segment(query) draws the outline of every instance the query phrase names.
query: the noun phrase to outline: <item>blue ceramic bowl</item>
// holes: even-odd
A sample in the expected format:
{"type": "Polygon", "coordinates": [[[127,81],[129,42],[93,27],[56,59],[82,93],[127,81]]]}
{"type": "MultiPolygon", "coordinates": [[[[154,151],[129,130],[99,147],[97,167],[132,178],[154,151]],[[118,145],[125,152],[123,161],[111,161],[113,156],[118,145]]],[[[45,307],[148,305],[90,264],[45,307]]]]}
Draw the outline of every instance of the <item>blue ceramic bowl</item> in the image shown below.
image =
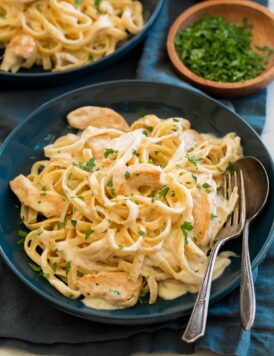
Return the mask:
{"type": "Polygon", "coordinates": [[[86,75],[94,71],[96,71],[116,61],[125,55],[144,39],[152,25],[156,21],[165,0],[140,0],[143,5],[143,12],[145,23],[145,25],[142,31],[119,46],[115,52],[93,63],[83,66],[61,72],[53,72],[43,71],[40,66],[29,69],[23,69],[16,73],[4,72],[0,71],[0,82],[10,84],[8,85],[13,85],[13,84],[26,86],[43,85],[48,85],[62,84],[65,82],[71,82],[78,79],[80,75],[86,75]]]}
{"type": "MultiPolygon", "coordinates": [[[[78,300],[73,300],[66,298],[49,285],[45,278],[35,279],[33,272],[28,266],[29,260],[22,249],[17,245],[19,225],[19,205],[16,198],[9,189],[9,181],[20,173],[27,174],[33,162],[43,157],[43,147],[68,131],[66,116],[71,110],[84,105],[94,105],[111,107],[123,115],[130,123],[138,118],[138,113],[140,109],[148,113],[153,113],[161,117],[182,116],[189,119],[193,127],[201,132],[205,132],[222,135],[234,130],[241,138],[245,154],[254,156],[262,161],[268,173],[271,185],[270,195],[266,207],[251,227],[250,234],[250,251],[253,268],[263,259],[270,245],[273,228],[274,195],[273,191],[274,181],[273,163],[270,155],[255,131],[249,126],[237,115],[216,101],[203,94],[187,89],[167,84],[138,81],[119,81],[99,84],[72,91],[43,105],[15,129],[6,140],[0,150],[0,251],[3,258],[16,275],[27,285],[37,293],[60,309],[77,316],[101,322],[121,324],[137,324],[157,322],[178,317],[191,312],[196,296],[189,294],[171,301],[158,300],[154,305],[140,304],[128,309],[112,311],[95,310],[88,308],[78,300]]],[[[240,273],[240,258],[233,258],[231,264],[220,278],[212,283],[211,303],[221,298],[239,285],[240,273]]],[[[235,251],[239,256],[241,249],[241,238],[225,244],[225,249],[235,251]]]]}

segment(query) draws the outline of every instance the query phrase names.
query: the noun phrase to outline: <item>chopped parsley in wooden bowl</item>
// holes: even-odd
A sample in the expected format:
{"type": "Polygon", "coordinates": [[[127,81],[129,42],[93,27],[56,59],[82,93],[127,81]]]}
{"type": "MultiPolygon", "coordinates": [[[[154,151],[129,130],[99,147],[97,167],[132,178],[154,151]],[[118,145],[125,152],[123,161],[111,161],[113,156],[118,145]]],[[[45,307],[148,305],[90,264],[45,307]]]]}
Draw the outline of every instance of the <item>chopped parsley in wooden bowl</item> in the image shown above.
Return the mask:
{"type": "Polygon", "coordinates": [[[209,2],[201,3],[190,8],[179,16],[170,29],[167,42],[167,50],[172,63],[185,80],[209,93],[222,96],[239,96],[253,93],[269,84],[274,78],[274,15],[266,8],[254,2],[243,0],[229,1],[231,0],[213,0],[209,2]]]}

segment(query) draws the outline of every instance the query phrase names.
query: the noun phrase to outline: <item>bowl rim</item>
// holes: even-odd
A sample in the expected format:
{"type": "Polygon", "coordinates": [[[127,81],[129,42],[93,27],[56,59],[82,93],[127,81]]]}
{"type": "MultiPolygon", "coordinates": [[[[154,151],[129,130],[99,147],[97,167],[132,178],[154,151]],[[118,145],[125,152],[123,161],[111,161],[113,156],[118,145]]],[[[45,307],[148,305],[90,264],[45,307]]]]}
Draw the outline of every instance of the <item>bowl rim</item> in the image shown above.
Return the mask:
{"type": "MultiPolygon", "coordinates": [[[[44,291],[31,282],[20,270],[16,268],[1,245],[1,239],[5,237],[0,233],[0,255],[9,267],[20,280],[27,286],[57,308],[62,310],[70,314],[86,319],[109,324],[132,325],[137,325],[149,323],[156,323],[172,319],[189,314],[191,310],[182,311],[180,309],[171,313],[166,314],[161,311],[154,312],[152,316],[147,316],[135,314],[121,316],[113,314],[111,316],[105,315],[105,311],[93,309],[83,310],[71,304],[67,304],[44,291]]],[[[91,90],[95,87],[113,86],[122,85],[139,85],[160,86],[163,90],[168,87],[172,87],[178,90],[182,90],[182,85],[176,84],[164,83],[160,81],[137,80],[127,79],[126,80],[108,81],[85,86],[69,91],[57,96],[41,105],[23,120],[6,138],[0,148],[0,159],[6,147],[17,133],[24,126],[46,108],[61,100],[65,101],[67,96],[76,95],[82,91],[91,90]]],[[[267,148],[255,130],[239,115],[217,100],[210,97],[203,92],[194,90],[190,88],[183,88],[185,91],[190,91],[197,96],[203,96],[231,113],[247,127],[256,137],[262,145],[269,160],[273,162],[272,157],[267,148]]],[[[255,268],[264,258],[272,242],[274,227],[274,217],[271,228],[261,249],[252,262],[252,268],[255,268]]],[[[222,298],[234,289],[239,286],[240,280],[240,274],[224,287],[222,291],[211,296],[210,303],[211,304],[222,298]]],[[[272,172],[274,176],[274,165],[272,165],[272,172]]]]}
{"type": "Polygon", "coordinates": [[[174,39],[178,32],[181,24],[191,15],[200,10],[221,5],[226,5],[235,6],[239,5],[252,9],[261,13],[270,19],[274,23],[274,13],[262,5],[251,1],[243,0],[221,0],[210,0],[192,6],[178,16],[171,26],[168,33],[166,44],[168,55],[172,63],[175,67],[184,77],[189,79],[192,82],[204,87],[210,87],[216,89],[223,89],[230,90],[252,87],[271,78],[274,79],[274,59],[271,67],[265,70],[256,77],[242,82],[220,82],[209,80],[195,74],[184,65],[179,58],[174,43],[174,39]]]}
{"type": "Polygon", "coordinates": [[[12,79],[28,79],[32,78],[39,79],[49,79],[53,77],[56,78],[61,77],[66,74],[73,74],[77,72],[77,71],[99,67],[100,67],[115,58],[123,54],[125,50],[129,49],[129,48],[143,39],[147,32],[153,24],[157,18],[161,10],[165,0],[157,0],[157,4],[154,10],[142,29],[142,30],[127,41],[122,46],[118,48],[112,53],[94,62],[62,71],[57,72],[49,71],[43,71],[35,73],[21,72],[12,73],[10,72],[0,71],[0,78],[2,77],[5,79],[11,78],[12,79]]]}

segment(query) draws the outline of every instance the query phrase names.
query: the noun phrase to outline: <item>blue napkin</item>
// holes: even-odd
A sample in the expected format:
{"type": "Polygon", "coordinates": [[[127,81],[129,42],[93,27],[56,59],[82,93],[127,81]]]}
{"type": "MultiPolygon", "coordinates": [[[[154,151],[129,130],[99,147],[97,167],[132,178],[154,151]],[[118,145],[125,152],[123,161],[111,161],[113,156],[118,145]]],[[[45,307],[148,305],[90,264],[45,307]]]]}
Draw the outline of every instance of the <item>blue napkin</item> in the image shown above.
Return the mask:
{"type": "MultiPolygon", "coordinates": [[[[53,308],[19,282],[4,265],[0,272],[0,346],[16,346],[38,354],[81,355],[99,355],[126,356],[139,351],[148,352],[165,351],[183,353],[191,353],[203,347],[219,353],[246,356],[270,355],[274,345],[272,334],[274,315],[274,286],[272,280],[272,271],[274,267],[274,244],[264,262],[253,272],[259,283],[255,285],[257,298],[257,313],[254,327],[251,333],[242,331],[239,321],[239,290],[235,291],[210,308],[206,336],[192,346],[181,342],[181,335],[189,318],[181,318],[177,320],[155,325],[128,327],[103,325],[75,318],[53,308]]],[[[23,118],[44,101],[66,91],[85,85],[105,80],[135,78],[137,69],[137,78],[170,82],[196,90],[177,77],[170,64],[165,51],[165,41],[168,28],[174,18],[185,9],[194,4],[195,0],[167,0],[158,21],[150,32],[144,46],[140,46],[131,53],[123,63],[117,63],[86,78],[81,78],[75,83],[52,88],[4,91],[0,89],[0,139],[4,138],[9,131],[23,118]]],[[[255,95],[223,102],[241,115],[260,133],[264,127],[266,92],[262,91],[255,95]]],[[[267,1],[261,1],[265,6],[267,1]]]]}

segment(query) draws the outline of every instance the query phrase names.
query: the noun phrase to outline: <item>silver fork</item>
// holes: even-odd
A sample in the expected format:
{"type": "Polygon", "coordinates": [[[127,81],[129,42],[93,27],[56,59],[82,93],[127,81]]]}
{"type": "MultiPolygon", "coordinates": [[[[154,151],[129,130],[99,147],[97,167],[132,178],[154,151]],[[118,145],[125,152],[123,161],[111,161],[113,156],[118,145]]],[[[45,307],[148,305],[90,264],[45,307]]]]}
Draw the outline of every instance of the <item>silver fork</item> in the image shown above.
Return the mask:
{"type": "Polygon", "coordinates": [[[238,187],[238,201],[232,214],[228,218],[226,222],[215,238],[215,243],[211,251],[206,272],[202,283],[190,318],[187,326],[182,338],[185,341],[189,343],[193,342],[205,334],[205,330],[207,317],[210,292],[214,267],[217,255],[221,246],[227,241],[240,235],[244,227],[246,215],[246,209],[245,194],[243,174],[241,170],[237,170],[232,176],[229,172],[224,177],[222,185],[222,189],[224,198],[229,199],[233,191],[234,187],[238,187]]]}

